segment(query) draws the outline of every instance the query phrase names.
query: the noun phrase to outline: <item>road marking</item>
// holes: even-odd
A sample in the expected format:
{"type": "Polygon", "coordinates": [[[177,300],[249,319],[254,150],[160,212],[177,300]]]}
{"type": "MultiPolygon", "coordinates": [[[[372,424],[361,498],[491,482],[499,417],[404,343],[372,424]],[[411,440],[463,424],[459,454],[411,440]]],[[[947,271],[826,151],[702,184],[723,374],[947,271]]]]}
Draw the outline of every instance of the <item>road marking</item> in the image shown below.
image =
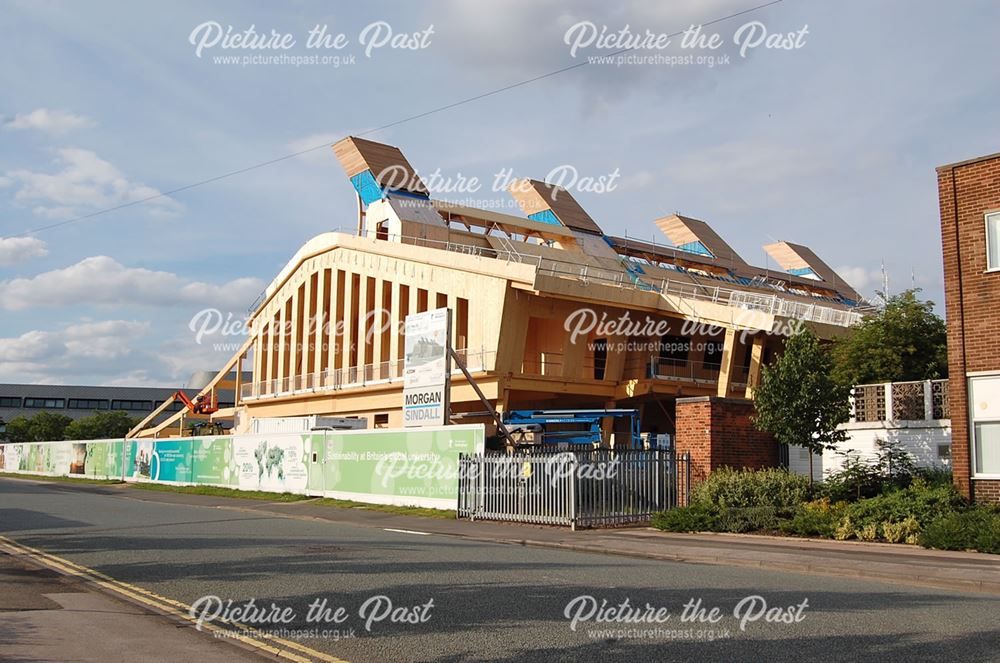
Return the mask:
{"type": "MultiPolygon", "coordinates": [[[[156,594],[148,590],[117,580],[98,571],[18,542],[0,535],[0,548],[15,556],[25,557],[43,566],[80,579],[195,625],[198,621],[190,615],[191,608],[188,604],[156,594]]],[[[235,621],[223,621],[229,628],[221,627],[211,623],[202,623],[202,630],[218,633],[227,638],[237,640],[248,646],[297,663],[311,663],[318,660],[328,663],[349,663],[345,660],[318,651],[295,642],[274,636],[235,621]],[[253,637],[245,634],[252,633],[253,637]]]]}
{"type": "Polygon", "coordinates": [[[411,530],[401,529],[388,528],[384,528],[383,527],[384,531],[391,532],[408,534],[428,536],[432,533],[411,530]]]}

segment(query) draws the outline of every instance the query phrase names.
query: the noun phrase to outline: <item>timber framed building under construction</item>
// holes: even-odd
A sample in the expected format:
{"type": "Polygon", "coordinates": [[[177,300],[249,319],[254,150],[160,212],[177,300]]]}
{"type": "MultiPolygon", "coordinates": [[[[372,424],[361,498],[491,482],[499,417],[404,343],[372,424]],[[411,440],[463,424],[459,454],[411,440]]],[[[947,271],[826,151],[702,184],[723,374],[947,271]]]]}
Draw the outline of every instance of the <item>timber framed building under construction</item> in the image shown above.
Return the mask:
{"type": "MultiPolygon", "coordinates": [[[[764,248],[783,271],[751,266],[704,222],[677,214],[654,221],[665,237],[664,245],[607,235],[568,191],[534,180],[519,180],[509,190],[526,216],[515,216],[434,200],[415,170],[396,147],[348,137],[332,147],[358,196],[356,229],[321,234],[307,241],[273,280],[252,312],[246,343],[199,395],[210,404],[214,389],[235,389],[234,405],[196,413],[183,410],[158,425],[133,432],[139,436],[179,435],[185,417],[233,420],[236,432],[247,431],[253,418],[319,415],[365,418],[369,428],[402,427],[403,322],[408,314],[444,307],[452,310],[451,343],[492,409],[500,413],[515,409],[633,408],[640,410],[642,431],[674,433],[676,399],[695,395],[749,399],[763,364],[782,348],[782,332],[802,322],[823,338],[835,337],[860,318],[865,301],[808,247],[780,241],[764,248]]],[[[489,433],[493,419],[467,378],[456,367],[452,377],[451,416],[453,423],[485,422],[489,433]]]]}

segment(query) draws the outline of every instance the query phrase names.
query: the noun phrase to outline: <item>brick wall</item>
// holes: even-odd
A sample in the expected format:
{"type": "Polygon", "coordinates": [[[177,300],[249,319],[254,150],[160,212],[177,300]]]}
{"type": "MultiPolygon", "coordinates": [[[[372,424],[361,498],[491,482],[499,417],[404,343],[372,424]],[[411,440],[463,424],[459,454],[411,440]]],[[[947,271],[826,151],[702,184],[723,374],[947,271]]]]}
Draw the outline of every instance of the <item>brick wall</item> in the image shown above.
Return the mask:
{"type": "Polygon", "coordinates": [[[1000,480],[972,480],[973,499],[978,502],[987,502],[1000,503],[1000,480]]]}
{"type": "Polygon", "coordinates": [[[952,463],[956,486],[965,496],[994,501],[1000,500],[997,481],[978,481],[974,489],[970,484],[970,442],[968,420],[966,375],[971,372],[1000,370],[1000,336],[997,332],[997,313],[1000,309],[1000,272],[987,273],[985,213],[1000,210],[1000,154],[938,168],[938,179],[944,271],[945,307],[948,330],[949,382],[953,438],[952,463]]]}
{"type": "Polygon", "coordinates": [[[746,400],[704,396],[676,400],[676,435],[675,446],[678,454],[691,453],[691,473],[693,485],[705,479],[714,470],[723,466],[758,469],[778,466],[778,445],[770,435],[757,430],[751,420],[755,410],[753,403],[746,400]]]}

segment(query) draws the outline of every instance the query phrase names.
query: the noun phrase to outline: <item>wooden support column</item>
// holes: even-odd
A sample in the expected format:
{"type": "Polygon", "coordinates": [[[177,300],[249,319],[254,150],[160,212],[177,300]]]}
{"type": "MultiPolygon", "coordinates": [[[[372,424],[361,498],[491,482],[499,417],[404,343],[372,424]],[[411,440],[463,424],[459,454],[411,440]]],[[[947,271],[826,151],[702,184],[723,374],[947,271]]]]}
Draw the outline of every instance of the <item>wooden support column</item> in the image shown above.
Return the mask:
{"type": "Polygon", "coordinates": [[[386,281],[376,277],[375,284],[374,307],[367,318],[369,326],[369,335],[372,347],[373,379],[380,379],[384,377],[381,363],[382,351],[383,329],[385,322],[383,308],[383,295],[386,281]]]}
{"type": "Polygon", "coordinates": [[[313,339],[315,310],[315,304],[312,284],[313,276],[307,273],[305,279],[301,321],[302,329],[300,333],[302,344],[300,355],[300,371],[303,376],[310,374],[314,351],[313,339]]]}
{"type": "Polygon", "coordinates": [[[343,343],[343,314],[342,309],[344,297],[344,272],[333,267],[331,271],[330,291],[328,295],[329,303],[329,324],[327,342],[329,344],[327,369],[332,375],[339,366],[343,343]]]}
{"type": "Polygon", "coordinates": [[[298,363],[301,341],[301,324],[300,326],[301,315],[302,297],[300,297],[300,287],[295,287],[292,297],[289,335],[290,337],[290,343],[288,351],[289,365],[287,376],[290,378],[288,388],[291,392],[296,389],[295,377],[299,374],[298,363]]]}
{"type": "Polygon", "coordinates": [[[317,276],[316,299],[316,307],[315,316],[313,320],[315,344],[312,371],[318,375],[326,368],[323,359],[327,351],[323,349],[328,346],[325,332],[327,324],[329,300],[324,287],[329,269],[320,269],[317,276]]]}
{"type": "Polygon", "coordinates": [[[277,337],[279,341],[279,346],[277,352],[278,364],[276,377],[278,381],[275,391],[280,393],[284,388],[283,379],[287,377],[286,348],[288,344],[288,338],[289,324],[287,311],[289,306],[286,301],[281,301],[281,308],[279,318],[279,331],[277,337]]]}
{"type": "MultiPolygon", "coordinates": [[[[360,370],[366,364],[367,348],[370,342],[369,333],[369,327],[370,319],[368,312],[369,277],[361,273],[359,280],[359,291],[357,305],[357,356],[356,363],[360,370]]],[[[359,378],[364,378],[363,369],[359,378]]]]}
{"type": "Polygon", "coordinates": [[[254,395],[259,395],[259,383],[266,379],[264,366],[265,368],[266,353],[264,345],[264,324],[261,317],[258,317],[256,322],[257,326],[257,335],[254,352],[254,365],[252,379],[254,383],[253,391],[254,395]]]}
{"type": "Polygon", "coordinates": [[[736,328],[727,328],[726,330],[719,376],[717,395],[721,397],[727,397],[734,364],[735,352],[736,332],[736,328]]]}
{"type": "Polygon", "coordinates": [[[242,388],[243,380],[242,382],[243,365],[246,354],[247,351],[244,351],[235,362],[235,375],[234,406],[238,406],[240,404],[242,392],[242,388]]]}
{"type": "Polygon", "coordinates": [[[352,333],[354,326],[352,311],[353,307],[353,275],[350,271],[343,272],[344,278],[344,288],[343,293],[344,297],[343,320],[343,324],[341,340],[341,357],[340,368],[345,369],[349,368],[351,364],[351,355],[352,333]]]}
{"type": "MultiPolygon", "coordinates": [[[[390,310],[389,325],[390,323],[389,346],[389,362],[396,362],[399,357],[400,334],[399,329],[402,322],[400,318],[401,310],[400,301],[402,290],[402,285],[397,282],[391,282],[388,284],[393,290],[390,310]]],[[[390,376],[395,377],[392,372],[390,369],[390,376]]]]}
{"type": "Polygon", "coordinates": [[[749,369],[747,385],[745,395],[746,399],[752,399],[755,391],[760,383],[761,372],[764,346],[766,338],[766,334],[762,333],[754,334],[752,346],[750,349],[751,355],[751,361],[749,369]]]}
{"type": "MultiPolygon", "coordinates": [[[[450,309],[451,321],[451,325],[449,341],[451,347],[457,349],[457,329],[458,325],[457,316],[458,311],[457,302],[457,296],[453,294],[446,294],[447,300],[446,306],[450,309]]],[[[465,361],[467,362],[468,358],[466,357],[465,361]]]]}

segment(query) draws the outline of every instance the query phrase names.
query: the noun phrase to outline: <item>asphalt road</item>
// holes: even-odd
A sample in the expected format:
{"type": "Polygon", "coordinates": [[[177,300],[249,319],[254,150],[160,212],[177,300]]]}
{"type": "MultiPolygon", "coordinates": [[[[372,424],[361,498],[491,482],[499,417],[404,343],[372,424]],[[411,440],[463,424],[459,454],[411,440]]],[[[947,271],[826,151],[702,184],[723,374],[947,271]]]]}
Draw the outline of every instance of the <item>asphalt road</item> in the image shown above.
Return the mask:
{"type": "Polygon", "coordinates": [[[1000,598],[840,578],[753,569],[677,563],[478,542],[437,535],[426,536],[357,525],[263,515],[231,509],[133,499],[121,490],[0,479],[0,534],[97,570],[117,579],[190,604],[207,595],[294,610],[295,620],[279,625],[287,629],[328,628],[328,637],[296,637],[308,646],[351,661],[660,661],[765,660],[996,661],[1000,656],[1000,598]],[[632,606],[662,608],[672,615],[663,623],[597,623],[583,610],[575,631],[564,614],[571,601],[586,609],[590,599],[616,607],[627,598],[632,606]],[[748,622],[744,631],[732,613],[743,598],[760,595],[775,616],[796,617],[793,607],[808,602],[792,623],[748,622]],[[369,632],[358,612],[374,596],[388,596],[397,615],[420,623],[373,621],[369,632]],[[346,622],[319,625],[305,621],[310,602],[326,599],[328,608],[344,607],[346,622]],[[718,623],[681,622],[682,608],[692,599],[722,615],[718,623]],[[337,640],[334,630],[355,635],[337,640]]]}

